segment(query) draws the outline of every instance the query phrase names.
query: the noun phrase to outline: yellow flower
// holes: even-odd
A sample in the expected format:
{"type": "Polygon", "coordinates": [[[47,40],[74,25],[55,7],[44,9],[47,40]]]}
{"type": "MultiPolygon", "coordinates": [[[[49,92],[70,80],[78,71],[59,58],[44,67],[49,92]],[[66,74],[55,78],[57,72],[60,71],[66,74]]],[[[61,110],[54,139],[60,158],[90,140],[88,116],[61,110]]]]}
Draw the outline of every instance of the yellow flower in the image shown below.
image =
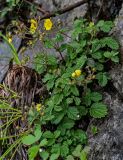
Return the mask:
{"type": "Polygon", "coordinates": [[[51,29],[53,25],[52,21],[49,19],[45,19],[44,24],[44,28],[47,30],[51,30],[51,29]]]}
{"type": "Polygon", "coordinates": [[[75,78],[80,76],[81,74],[81,70],[77,69],[79,70],[74,70],[76,71],[72,73],[72,77],[75,78]]]}
{"type": "Polygon", "coordinates": [[[42,105],[41,104],[37,104],[36,106],[36,110],[39,112],[41,109],[42,105]]]}
{"type": "Polygon", "coordinates": [[[30,29],[30,33],[33,34],[34,34],[37,28],[37,24],[38,25],[36,20],[35,19],[31,19],[30,22],[31,22],[30,29]]]}
{"type": "Polygon", "coordinates": [[[76,77],[79,77],[81,74],[81,70],[75,70],[76,77]]]}
{"type": "Polygon", "coordinates": [[[76,76],[75,72],[73,72],[72,75],[73,78],[77,77],[76,76]]]}

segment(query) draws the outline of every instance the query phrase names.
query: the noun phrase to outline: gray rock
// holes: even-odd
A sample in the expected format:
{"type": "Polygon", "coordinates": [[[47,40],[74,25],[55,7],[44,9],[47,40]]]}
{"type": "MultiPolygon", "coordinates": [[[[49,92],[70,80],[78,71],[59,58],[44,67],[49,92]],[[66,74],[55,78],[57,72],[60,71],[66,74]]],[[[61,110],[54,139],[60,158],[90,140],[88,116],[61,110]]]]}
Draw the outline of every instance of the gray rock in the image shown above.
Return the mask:
{"type": "MultiPolygon", "coordinates": [[[[89,138],[89,146],[91,150],[90,151],[88,160],[123,160],[123,103],[120,99],[119,94],[113,93],[104,93],[104,101],[107,105],[108,107],[109,113],[108,117],[102,120],[93,120],[90,122],[90,126],[92,125],[96,125],[97,126],[99,130],[97,135],[93,136],[90,131],[90,127],[88,128],[89,138]]],[[[117,65],[109,73],[112,79],[113,84],[122,97],[123,94],[123,66],[121,65],[117,65]]],[[[118,39],[121,45],[121,49],[123,46],[123,20],[123,5],[122,8],[115,22],[116,25],[113,31],[114,36],[118,39]]]]}
{"type": "MultiPolygon", "coordinates": [[[[12,57],[11,51],[10,47],[5,43],[7,42],[1,42],[0,45],[0,83],[8,69],[10,60],[12,57]]],[[[17,37],[14,37],[13,40],[13,45],[14,45],[17,50],[21,42],[21,39],[17,37]]]]}
{"type": "MultiPolygon", "coordinates": [[[[108,117],[103,120],[94,120],[90,123],[90,127],[91,125],[95,125],[97,126],[99,130],[97,135],[94,136],[90,134],[89,143],[90,151],[88,160],[123,160],[123,120],[123,103],[119,100],[117,95],[113,96],[107,93],[103,93],[105,94],[104,98],[109,110],[109,114],[108,117]]],[[[88,131],[89,133],[89,129],[90,129],[89,127],[88,131]]]]}

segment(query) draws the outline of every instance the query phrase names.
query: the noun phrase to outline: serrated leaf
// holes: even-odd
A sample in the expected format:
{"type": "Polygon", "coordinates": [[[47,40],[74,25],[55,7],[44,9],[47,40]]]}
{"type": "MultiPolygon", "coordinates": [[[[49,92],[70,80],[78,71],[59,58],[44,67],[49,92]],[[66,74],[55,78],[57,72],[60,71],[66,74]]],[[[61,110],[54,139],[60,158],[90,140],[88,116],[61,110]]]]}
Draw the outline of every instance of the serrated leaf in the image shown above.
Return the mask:
{"type": "Polygon", "coordinates": [[[74,160],[74,157],[71,155],[67,156],[67,159],[65,160],[74,160]]]}
{"type": "Polygon", "coordinates": [[[66,157],[68,155],[69,151],[68,145],[64,144],[60,147],[60,152],[62,157],[66,157]]]}
{"type": "Polygon", "coordinates": [[[51,80],[55,78],[55,76],[48,73],[47,73],[44,78],[43,81],[44,82],[48,82],[46,81],[51,80]]]}
{"type": "Polygon", "coordinates": [[[72,85],[74,86],[71,86],[70,90],[71,88],[71,93],[73,93],[73,95],[78,96],[79,96],[79,92],[76,86],[72,85]]]}
{"type": "Polygon", "coordinates": [[[95,102],[97,102],[101,100],[102,100],[102,95],[100,93],[96,92],[92,92],[91,95],[91,100],[95,102]]]}
{"type": "Polygon", "coordinates": [[[57,130],[54,132],[54,137],[57,138],[60,136],[61,131],[57,130]]]}
{"type": "Polygon", "coordinates": [[[107,58],[111,58],[113,56],[112,52],[106,51],[105,53],[104,51],[104,56],[107,58]]]}
{"type": "Polygon", "coordinates": [[[107,73],[100,72],[96,75],[96,79],[98,79],[98,81],[99,85],[103,87],[106,86],[107,82],[108,82],[108,78],[106,74],[107,73]]]}
{"type": "Polygon", "coordinates": [[[63,119],[64,115],[64,112],[58,112],[60,113],[55,113],[54,115],[54,119],[51,121],[55,124],[61,123],[59,122],[63,119]]]}
{"type": "Polygon", "coordinates": [[[28,149],[29,160],[34,160],[35,156],[36,157],[39,150],[39,146],[37,145],[33,146],[32,147],[28,149]]]}
{"type": "Polygon", "coordinates": [[[107,114],[107,106],[105,104],[101,103],[96,103],[92,104],[92,105],[90,109],[90,115],[95,118],[101,118],[106,116],[107,114]]]}
{"type": "Polygon", "coordinates": [[[100,27],[100,30],[107,33],[110,32],[111,29],[113,25],[112,21],[107,21],[101,20],[97,23],[97,27],[100,27]]]}
{"type": "Polygon", "coordinates": [[[80,106],[81,100],[79,97],[74,97],[75,104],[78,106],[79,104],[80,106]]]}
{"type": "Polygon", "coordinates": [[[59,153],[53,153],[50,157],[50,159],[48,160],[57,160],[59,156],[59,153]]]}
{"type": "Polygon", "coordinates": [[[74,137],[78,140],[80,140],[78,141],[82,143],[80,144],[86,144],[87,142],[87,137],[86,133],[82,130],[78,129],[79,130],[74,131],[74,137]]]}
{"type": "Polygon", "coordinates": [[[81,56],[81,57],[76,60],[76,68],[82,68],[87,60],[87,57],[84,55],[81,56]]]}
{"type": "Polygon", "coordinates": [[[51,66],[57,65],[57,60],[55,56],[53,55],[48,55],[47,57],[47,61],[48,65],[53,65],[51,66]]]}
{"type": "Polygon", "coordinates": [[[77,145],[77,146],[73,152],[72,151],[72,155],[79,158],[81,154],[82,146],[81,145],[77,145]]]}
{"type": "Polygon", "coordinates": [[[67,114],[70,119],[77,120],[78,118],[79,113],[77,109],[78,108],[70,107],[69,107],[67,111],[67,114]]]}
{"type": "Polygon", "coordinates": [[[43,137],[46,138],[54,138],[54,136],[52,132],[50,131],[46,131],[43,133],[43,137]]]}
{"type": "Polygon", "coordinates": [[[117,56],[115,56],[111,58],[112,61],[116,63],[120,62],[119,61],[119,57],[117,56]]]}
{"type": "Polygon", "coordinates": [[[102,52],[96,52],[92,54],[91,54],[94,59],[101,59],[102,57],[102,52]]]}
{"type": "Polygon", "coordinates": [[[61,101],[62,103],[63,98],[63,94],[59,93],[61,94],[58,94],[54,95],[53,100],[54,100],[54,104],[58,105],[58,103],[59,105],[61,101]]]}
{"type": "Polygon", "coordinates": [[[103,43],[105,44],[112,49],[118,50],[119,46],[118,42],[114,39],[111,37],[107,37],[103,39],[103,43]]]}
{"type": "Polygon", "coordinates": [[[63,121],[62,122],[60,127],[63,129],[71,129],[74,125],[75,124],[74,120],[67,118],[69,117],[64,117],[63,121]]]}
{"type": "Polygon", "coordinates": [[[40,147],[45,146],[46,146],[48,142],[47,139],[43,139],[40,143],[39,145],[40,147]]]}
{"type": "Polygon", "coordinates": [[[49,153],[47,151],[46,151],[39,152],[40,155],[43,160],[47,160],[49,156],[49,153]]]}

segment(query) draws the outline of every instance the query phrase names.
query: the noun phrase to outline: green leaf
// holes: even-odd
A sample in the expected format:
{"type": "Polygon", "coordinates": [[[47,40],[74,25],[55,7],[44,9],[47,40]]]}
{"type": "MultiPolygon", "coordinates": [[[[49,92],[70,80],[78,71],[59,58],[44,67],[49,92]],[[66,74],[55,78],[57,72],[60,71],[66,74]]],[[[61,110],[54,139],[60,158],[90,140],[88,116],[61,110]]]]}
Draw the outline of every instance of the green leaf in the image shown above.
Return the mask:
{"type": "Polygon", "coordinates": [[[45,138],[50,138],[48,139],[53,138],[54,138],[54,136],[52,132],[50,131],[45,131],[43,134],[44,139],[45,138]]]}
{"type": "Polygon", "coordinates": [[[65,160],[74,160],[74,157],[71,155],[67,156],[67,159],[65,160]]]}
{"type": "Polygon", "coordinates": [[[112,49],[118,50],[119,46],[118,42],[114,39],[111,37],[107,37],[103,39],[102,42],[103,43],[105,44],[112,49]]]}
{"type": "Polygon", "coordinates": [[[78,108],[70,107],[69,107],[67,111],[67,114],[70,119],[77,120],[78,118],[79,113],[77,109],[78,108]]]}
{"type": "Polygon", "coordinates": [[[69,151],[68,145],[64,144],[60,147],[60,152],[62,157],[66,157],[68,155],[69,151]]]}
{"type": "Polygon", "coordinates": [[[98,133],[98,129],[97,126],[92,125],[91,127],[91,131],[93,135],[97,134],[98,133]]]}
{"type": "Polygon", "coordinates": [[[71,93],[73,93],[73,95],[78,96],[79,96],[79,92],[76,86],[72,85],[74,86],[71,86],[70,90],[71,88],[71,93]]]}
{"type": "Polygon", "coordinates": [[[69,117],[64,117],[64,118],[61,124],[60,128],[63,129],[70,129],[74,126],[75,122],[71,119],[67,118],[69,117]]]}
{"type": "Polygon", "coordinates": [[[30,145],[34,143],[35,143],[35,137],[33,135],[29,134],[29,135],[23,137],[22,142],[22,143],[26,145],[30,145]]]}
{"type": "Polygon", "coordinates": [[[102,52],[98,52],[100,51],[96,52],[92,54],[91,54],[94,59],[101,59],[103,55],[102,56],[102,52]]]}
{"type": "Polygon", "coordinates": [[[97,102],[101,100],[102,100],[102,95],[100,93],[96,92],[92,92],[91,95],[91,100],[95,102],[97,102]]]}
{"type": "Polygon", "coordinates": [[[54,142],[55,144],[55,139],[49,139],[48,142],[47,146],[53,146],[54,142]]]}
{"type": "Polygon", "coordinates": [[[112,61],[116,63],[120,62],[119,61],[119,57],[117,56],[115,56],[111,58],[112,61]]]}
{"type": "Polygon", "coordinates": [[[105,104],[101,103],[96,103],[92,104],[92,105],[90,109],[90,115],[95,118],[101,118],[106,116],[107,114],[107,106],[105,104]]]}
{"type": "Polygon", "coordinates": [[[49,153],[47,151],[46,151],[39,152],[40,155],[43,160],[47,160],[49,156],[49,153]]]}
{"type": "Polygon", "coordinates": [[[73,98],[67,98],[66,100],[67,104],[69,104],[73,103],[73,98]]]}
{"type": "Polygon", "coordinates": [[[23,137],[22,142],[23,144],[28,145],[34,144],[35,142],[39,140],[42,134],[41,130],[38,126],[34,132],[34,135],[36,136],[34,136],[30,134],[26,136],[23,137]]]}
{"type": "Polygon", "coordinates": [[[46,48],[54,48],[54,42],[50,39],[47,38],[47,40],[46,38],[44,44],[46,48]]]}
{"type": "Polygon", "coordinates": [[[49,90],[53,88],[54,84],[54,80],[49,80],[47,84],[47,89],[49,90]]]}
{"type": "Polygon", "coordinates": [[[47,57],[47,61],[48,65],[53,65],[51,66],[57,65],[57,60],[55,56],[53,55],[48,55],[47,57]]]}
{"type": "Polygon", "coordinates": [[[59,112],[63,110],[62,106],[56,106],[58,105],[54,106],[54,110],[58,112],[59,112]]]}
{"type": "Polygon", "coordinates": [[[48,160],[58,160],[59,154],[60,153],[53,153],[50,157],[50,159],[48,160]]]}
{"type": "Polygon", "coordinates": [[[39,146],[37,145],[33,146],[32,147],[28,149],[29,160],[34,160],[34,159],[37,155],[39,150],[39,146]]]}
{"type": "Polygon", "coordinates": [[[107,21],[101,20],[97,23],[97,27],[100,27],[100,30],[107,33],[111,31],[109,30],[111,30],[113,26],[113,22],[111,21],[107,21]]]}
{"type": "Polygon", "coordinates": [[[46,146],[48,142],[47,139],[43,139],[43,141],[42,139],[39,145],[40,147],[45,146],[46,146]]]}
{"type": "Polygon", "coordinates": [[[98,51],[102,46],[100,40],[98,39],[94,39],[92,42],[92,53],[94,53],[98,51]]]}
{"type": "Polygon", "coordinates": [[[72,155],[79,158],[81,154],[82,146],[81,145],[77,145],[77,146],[73,152],[72,151],[72,155]]]}
{"type": "Polygon", "coordinates": [[[59,93],[61,94],[57,94],[53,96],[54,105],[55,104],[57,105],[60,104],[61,101],[62,103],[63,98],[63,94],[59,93]]]}
{"type": "Polygon", "coordinates": [[[104,56],[107,58],[111,58],[113,56],[112,52],[106,51],[105,53],[104,51],[104,56]]]}
{"type": "Polygon", "coordinates": [[[60,111],[62,112],[56,113],[54,115],[54,119],[51,121],[55,124],[61,123],[60,122],[63,118],[65,114],[63,113],[65,112],[60,111]]]}
{"type": "Polygon", "coordinates": [[[100,72],[96,75],[96,79],[98,80],[99,85],[103,87],[106,86],[107,82],[108,82],[108,78],[106,73],[100,72]]]}
{"type": "Polygon", "coordinates": [[[88,109],[84,106],[77,106],[77,108],[79,112],[80,117],[87,115],[88,111],[88,109]]]}
{"type": "Polygon", "coordinates": [[[87,160],[88,159],[87,156],[90,151],[90,147],[86,146],[85,146],[81,153],[80,158],[80,160],[87,160]]]}
{"type": "Polygon", "coordinates": [[[74,97],[75,104],[78,106],[79,104],[80,106],[81,100],[79,97],[74,97]]]}
{"type": "Polygon", "coordinates": [[[74,131],[74,136],[77,140],[83,144],[86,144],[87,142],[87,137],[86,133],[82,130],[78,129],[79,130],[74,131]]]}
{"type": "Polygon", "coordinates": [[[60,153],[60,150],[61,144],[60,143],[52,145],[51,153],[60,153]]]}
{"type": "Polygon", "coordinates": [[[54,133],[54,137],[57,138],[60,136],[61,131],[60,130],[56,130],[54,133]]]}
{"type": "Polygon", "coordinates": [[[87,57],[84,55],[83,54],[80,58],[76,59],[76,67],[77,69],[82,68],[87,60],[87,57]]]}
{"type": "Polygon", "coordinates": [[[104,67],[103,64],[102,64],[98,62],[96,62],[95,67],[97,71],[102,71],[104,67]]]}
{"type": "Polygon", "coordinates": [[[80,160],[87,160],[87,153],[84,151],[81,152],[80,160]]]}
{"type": "Polygon", "coordinates": [[[56,77],[55,76],[48,73],[47,73],[44,78],[43,81],[44,83],[48,81],[48,80],[52,80],[56,77]]]}
{"type": "Polygon", "coordinates": [[[36,142],[37,141],[41,138],[42,134],[40,125],[37,125],[35,130],[34,133],[36,142]]]}

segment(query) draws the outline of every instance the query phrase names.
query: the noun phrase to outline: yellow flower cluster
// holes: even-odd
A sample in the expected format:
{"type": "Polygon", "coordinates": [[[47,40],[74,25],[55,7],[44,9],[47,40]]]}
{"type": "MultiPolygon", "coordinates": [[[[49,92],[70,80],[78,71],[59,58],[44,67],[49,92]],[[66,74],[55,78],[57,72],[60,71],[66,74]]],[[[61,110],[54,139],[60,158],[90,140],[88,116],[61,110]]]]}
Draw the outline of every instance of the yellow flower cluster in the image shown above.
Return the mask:
{"type": "Polygon", "coordinates": [[[30,33],[33,34],[34,34],[37,28],[37,24],[38,26],[37,21],[38,20],[32,19],[30,21],[31,25],[30,26],[30,33]]]}
{"type": "Polygon", "coordinates": [[[53,25],[52,21],[49,19],[45,19],[44,24],[44,28],[47,30],[51,30],[53,25]]]}
{"type": "Polygon", "coordinates": [[[81,70],[77,69],[79,70],[74,70],[76,71],[72,73],[72,77],[75,78],[79,77],[81,74],[81,70]]]}

